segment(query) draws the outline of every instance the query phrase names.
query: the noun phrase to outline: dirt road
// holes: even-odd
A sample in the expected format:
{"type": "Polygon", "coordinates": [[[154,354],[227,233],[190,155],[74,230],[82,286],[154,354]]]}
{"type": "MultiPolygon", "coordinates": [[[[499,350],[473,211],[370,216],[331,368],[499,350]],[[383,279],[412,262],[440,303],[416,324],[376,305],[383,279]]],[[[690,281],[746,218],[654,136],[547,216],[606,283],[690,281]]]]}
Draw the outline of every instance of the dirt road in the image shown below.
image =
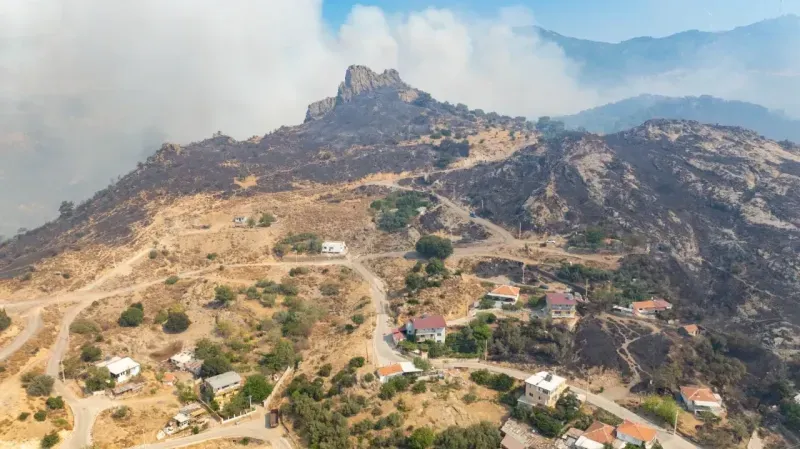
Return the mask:
{"type": "Polygon", "coordinates": [[[0,362],[4,361],[22,347],[25,343],[39,332],[43,328],[42,309],[38,307],[27,312],[28,319],[24,328],[14,339],[9,345],[1,349],[0,350],[0,362]]]}

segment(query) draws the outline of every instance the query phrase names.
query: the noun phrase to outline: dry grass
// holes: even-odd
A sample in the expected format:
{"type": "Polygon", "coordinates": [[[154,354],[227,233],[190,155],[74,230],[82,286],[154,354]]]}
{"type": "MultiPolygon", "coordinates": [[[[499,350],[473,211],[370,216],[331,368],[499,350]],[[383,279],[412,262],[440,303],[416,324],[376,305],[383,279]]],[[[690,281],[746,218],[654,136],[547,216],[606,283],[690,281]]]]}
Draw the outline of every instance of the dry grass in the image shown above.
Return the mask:
{"type": "Polygon", "coordinates": [[[179,409],[179,404],[176,399],[170,396],[162,396],[155,400],[143,402],[126,402],[125,405],[131,409],[127,417],[115,420],[112,415],[116,409],[105,410],[97,419],[94,429],[102,429],[102,431],[94,430],[93,435],[94,442],[100,449],[119,449],[156,441],[156,434],[179,409]]]}

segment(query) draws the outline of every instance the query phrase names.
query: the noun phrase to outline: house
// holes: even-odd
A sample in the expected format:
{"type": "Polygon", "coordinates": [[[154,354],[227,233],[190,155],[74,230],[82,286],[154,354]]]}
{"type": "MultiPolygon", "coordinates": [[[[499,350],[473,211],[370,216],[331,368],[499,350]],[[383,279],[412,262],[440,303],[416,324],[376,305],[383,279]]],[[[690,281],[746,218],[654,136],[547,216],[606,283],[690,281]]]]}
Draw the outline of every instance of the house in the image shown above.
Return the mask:
{"type": "Polygon", "coordinates": [[[197,420],[197,418],[205,413],[205,409],[198,403],[192,403],[180,409],[178,413],[171,418],[164,430],[167,435],[171,435],[177,432],[188,428],[191,423],[197,420]]]}
{"type": "Polygon", "coordinates": [[[520,292],[519,288],[507,285],[501,285],[493,290],[486,295],[498,301],[502,301],[507,303],[514,304],[519,300],[520,292]]]}
{"type": "Polygon", "coordinates": [[[201,368],[203,363],[202,360],[195,359],[190,362],[186,363],[184,367],[185,371],[192,373],[196,377],[200,377],[201,368]]]}
{"type": "Polygon", "coordinates": [[[561,439],[564,444],[556,444],[556,447],[562,446],[566,448],[573,448],[584,432],[577,428],[571,427],[565,432],[561,435],[561,439]]]}
{"type": "Polygon", "coordinates": [[[404,333],[399,329],[394,329],[391,334],[390,336],[391,340],[394,345],[398,345],[400,342],[405,340],[406,338],[404,333]]]}
{"type": "Polygon", "coordinates": [[[110,359],[96,364],[97,367],[104,367],[108,369],[111,376],[117,384],[120,384],[126,382],[140,373],[140,364],[129,357],[119,358],[121,357],[114,357],[110,359]]]}
{"type": "Polygon", "coordinates": [[[347,253],[348,249],[346,246],[345,242],[341,241],[323,241],[321,252],[324,254],[340,254],[342,255],[347,253]]]}
{"type": "Polygon", "coordinates": [[[169,360],[172,365],[177,369],[182,370],[186,370],[186,365],[191,362],[195,360],[194,353],[191,351],[182,351],[172,356],[169,360]]]}
{"type": "Polygon", "coordinates": [[[566,391],[567,387],[566,379],[548,372],[542,371],[531,376],[525,380],[525,393],[518,400],[518,402],[526,405],[533,406],[542,405],[540,406],[554,407],[561,395],[566,391]]]}
{"type": "Polygon", "coordinates": [[[433,315],[429,316],[423,315],[422,317],[416,318],[407,323],[406,328],[406,335],[413,335],[416,342],[432,341],[444,343],[446,336],[446,320],[440,315],[433,315]]]}
{"type": "Polygon", "coordinates": [[[418,368],[411,362],[403,362],[385,366],[378,369],[377,372],[378,377],[381,383],[387,383],[391,378],[404,375],[418,373],[422,372],[422,370],[418,368]]]}
{"type": "Polygon", "coordinates": [[[164,373],[161,381],[163,385],[168,386],[173,386],[176,380],[176,375],[170,372],[165,372],[167,373],[164,373]]]}
{"type": "Polygon", "coordinates": [[[246,216],[235,216],[233,219],[234,226],[237,227],[242,227],[247,225],[248,217],[246,216]]]}
{"type": "Polygon", "coordinates": [[[658,312],[672,309],[672,305],[668,302],[662,299],[654,298],[646,301],[632,302],[631,307],[635,316],[651,316],[658,312]]]}
{"type": "Polygon", "coordinates": [[[651,448],[656,438],[656,430],[645,425],[625,420],[622,424],[617,427],[616,432],[617,439],[635,446],[640,446],[644,445],[647,449],[651,448]]]}
{"type": "Polygon", "coordinates": [[[706,411],[717,415],[721,413],[724,409],[720,395],[716,394],[710,389],[705,387],[689,386],[684,386],[680,388],[681,398],[686,405],[687,409],[695,413],[706,411]]]}
{"type": "Polygon", "coordinates": [[[685,325],[680,328],[679,331],[682,335],[693,337],[699,335],[699,331],[700,331],[698,326],[693,324],[689,324],[691,325],[685,325]]]}
{"type": "Polygon", "coordinates": [[[527,425],[510,418],[501,426],[501,434],[503,438],[501,442],[501,448],[506,449],[528,449],[536,447],[542,447],[540,443],[545,439],[538,435],[527,425]]]}
{"type": "Polygon", "coordinates": [[[576,307],[577,303],[572,294],[566,293],[548,293],[546,296],[546,310],[549,316],[554,319],[574,318],[576,315],[576,307]]]}
{"type": "Polygon", "coordinates": [[[210,377],[205,380],[206,391],[213,393],[214,399],[221,405],[230,396],[238,391],[242,386],[242,379],[240,375],[234,371],[230,371],[225,373],[210,377]]]}
{"type": "Polygon", "coordinates": [[[596,420],[586,430],[577,440],[574,446],[581,449],[603,449],[606,444],[613,444],[616,439],[614,427],[596,420]]]}

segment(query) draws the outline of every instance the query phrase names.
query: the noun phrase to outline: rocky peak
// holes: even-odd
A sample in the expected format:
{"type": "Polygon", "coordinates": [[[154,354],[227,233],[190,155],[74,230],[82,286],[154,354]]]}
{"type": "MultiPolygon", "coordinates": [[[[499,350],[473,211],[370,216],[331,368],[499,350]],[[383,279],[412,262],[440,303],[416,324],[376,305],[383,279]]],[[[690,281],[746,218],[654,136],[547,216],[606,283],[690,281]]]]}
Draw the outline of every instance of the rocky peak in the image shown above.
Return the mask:
{"type": "Polygon", "coordinates": [[[388,69],[379,75],[366,66],[352,65],[347,69],[344,81],[339,85],[337,97],[329,97],[313,103],[308,107],[305,121],[318,120],[336,107],[336,105],[350,102],[353,98],[361,94],[385,87],[392,87],[404,92],[412,90],[400,77],[399,73],[393,69],[388,69]]]}

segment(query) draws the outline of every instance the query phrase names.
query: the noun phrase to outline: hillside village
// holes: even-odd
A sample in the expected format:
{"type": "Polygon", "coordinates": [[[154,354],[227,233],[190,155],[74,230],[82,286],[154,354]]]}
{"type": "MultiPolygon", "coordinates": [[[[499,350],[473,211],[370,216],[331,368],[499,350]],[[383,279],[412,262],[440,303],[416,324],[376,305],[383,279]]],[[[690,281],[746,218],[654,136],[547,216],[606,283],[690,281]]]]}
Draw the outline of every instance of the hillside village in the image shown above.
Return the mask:
{"type": "MultiPolygon", "coordinates": [[[[379,75],[355,67],[347,80],[367,77],[368,83],[341,86],[339,106],[309,108],[306,128],[321,127],[361,101],[401,101],[403,112],[417,106],[434,116],[423,137],[403,127],[397,145],[432,148],[424,167],[405,165],[399,170],[335,179],[330,184],[295,178],[296,189],[271,193],[242,170],[231,176],[237,195],[217,196],[195,190],[189,179],[180,179],[189,195],[175,199],[152,199],[149,219],[127,230],[136,237],[126,240],[98,227],[91,243],[74,228],[59,236],[71,248],[27,265],[28,252],[7,267],[0,285],[0,447],[129,448],[207,447],[212,442],[258,447],[464,449],[751,448],[752,441],[783,448],[800,427],[800,366],[788,356],[783,360],[755,340],[696,310],[673,287],[658,258],[665,250],[639,236],[598,223],[561,229],[511,226],[492,205],[447,195],[440,178],[468,169],[480,170],[547,139],[571,138],[548,119],[533,123],[440,103],[401,82],[391,70],[379,75]]],[[[313,154],[314,164],[350,156],[351,137],[342,136],[341,146],[313,154]]],[[[165,147],[148,165],[160,171],[166,158],[183,156],[182,150],[165,147]]],[[[134,218],[115,210],[102,212],[115,226],[134,218]]],[[[541,203],[536,220],[562,206],[541,203]]],[[[790,332],[781,333],[787,355],[793,350],[790,332]]],[[[22,236],[10,254],[34,239],[22,236]]],[[[63,221],[79,212],[68,207],[63,221]]]]}

